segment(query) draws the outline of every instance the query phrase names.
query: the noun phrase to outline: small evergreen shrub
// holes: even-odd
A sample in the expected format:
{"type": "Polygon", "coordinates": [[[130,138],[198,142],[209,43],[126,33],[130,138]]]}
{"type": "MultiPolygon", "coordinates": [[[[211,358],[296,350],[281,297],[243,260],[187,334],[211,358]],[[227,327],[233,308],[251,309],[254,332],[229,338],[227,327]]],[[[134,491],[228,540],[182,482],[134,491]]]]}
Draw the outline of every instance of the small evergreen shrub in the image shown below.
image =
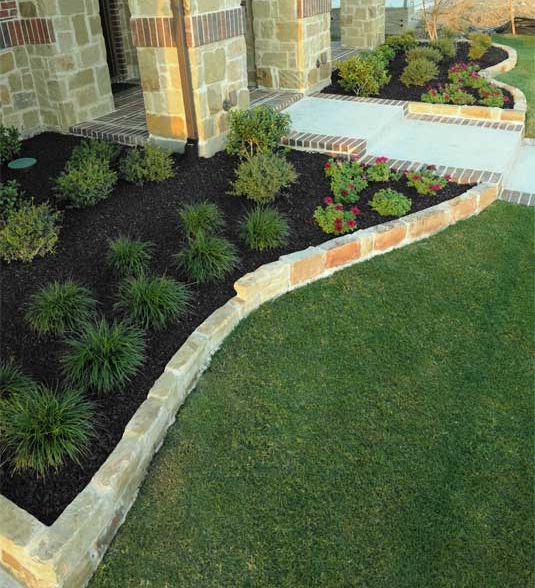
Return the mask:
{"type": "Polygon", "coordinates": [[[143,331],[136,327],[125,322],[116,322],[109,324],[104,318],[96,323],[87,323],[82,326],[75,337],[66,340],[67,348],[61,359],[64,376],[72,386],[84,392],[91,390],[99,394],[107,394],[122,389],[143,363],[145,356],[145,344],[143,331]]]}
{"type": "Polygon", "coordinates": [[[83,166],[88,159],[96,159],[103,162],[107,162],[112,167],[117,162],[122,150],[118,144],[106,141],[94,140],[84,140],[74,148],[69,159],[69,165],[76,167],[83,166]]]}
{"type": "Polygon", "coordinates": [[[30,203],[21,205],[18,209],[10,214],[7,220],[0,229],[0,259],[8,262],[15,261],[30,262],[37,256],[42,257],[53,251],[58,240],[60,229],[59,225],[60,213],[51,208],[49,204],[45,203],[37,206],[30,203]]]}
{"type": "Polygon", "coordinates": [[[341,87],[348,92],[353,92],[358,96],[364,97],[380,93],[380,89],[388,83],[391,78],[387,70],[387,62],[382,54],[374,53],[365,53],[361,55],[351,57],[337,64],[339,75],[339,82],[341,87]]]}
{"type": "Polygon", "coordinates": [[[373,51],[381,56],[384,61],[388,63],[394,58],[396,54],[396,50],[390,46],[385,43],[376,47],[373,51]]]}
{"type": "Polygon", "coordinates": [[[21,369],[11,363],[0,363],[0,400],[16,394],[27,394],[35,390],[36,384],[30,377],[23,373],[21,369]]]}
{"type": "Polygon", "coordinates": [[[92,317],[96,306],[96,301],[92,296],[90,291],[70,279],[62,283],[54,281],[32,295],[26,307],[25,316],[26,321],[32,329],[41,335],[62,335],[73,330],[78,326],[92,317]]]}
{"type": "Polygon", "coordinates": [[[152,242],[136,240],[128,237],[120,237],[108,243],[108,252],[106,258],[106,265],[120,278],[124,278],[132,276],[138,276],[146,272],[151,261],[155,246],[152,242]]]}
{"type": "Polygon", "coordinates": [[[394,216],[399,217],[404,215],[411,209],[411,200],[399,192],[389,188],[387,189],[382,189],[375,193],[373,199],[368,204],[382,216],[394,216]]]}
{"type": "Polygon", "coordinates": [[[174,177],[173,159],[171,151],[149,142],[142,148],[133,148],[128,151],[126,155],[120,162],[120,175],[127,181],[138,185],[142,185],[147,182],[161,182],[174,177]]]}
{"type": "Polygon", "coordinates": [[[39,385],[33,392],[25,394],[14,394],[0,403],[0,445],[12,458],[13,469],[16,471],[29,470],[44,478],[51,468],[57,469],[69,459],[79,464],[79,458],[87,452],[89,444],[94,434],[93,422],[94,418],[94,406],[78,392],[69,390],[61,394],[39,385]]]}
{"type": "Polygon", "coordinates": [[[112,193],[117,181],[117,173],[110,169],[109,162],[98,158],[89,158],[75,165],[68,162],[66,168],[55,181],[55,188],[59,195],[68,201],[74,206],[80,208],[94,205],[100,201],[105,199],[112,193]]]}
{"type": "Polygon", "coordinates": [[[9,215],[17,209],[24,194],[20,192],[20,186],[16,180],[10,180],[4,183],[0,183],[0,224],[6,221],[9,215]]]}
{"type": "Polygon", "coordinates": [[[407,51],[417,46],[418,45],[418,41],[412,32],[408,32],[401,35],[391,35],[386,37],[385,44],[393,48],[396,52],[403,51],[407,51]]]}
{"type": "Polygon", "coordinates": [[[172,321],[176,321],[186,313],[188,307],[189,293],[186,286],[170,278],[141,276],[128,278],[120,284],[118,295],[118,302],[114,305],[114,309],[124,313],[132,322],[145,329],[149,328],[160,329],[165,327],[172,321]]]}
{"type": "Polygon", "coordinates": [[[337,203],[351,204],[357,202],[360,197],[360,193],[368,186],[368,182],[364,173],[364,169],[356,157],[349,161],[345,160],[336,160],[331,159],[325,164],[324,169],[326,177],[330,179],[330,185],[333,201],[337,203]]]}
{"type": "Polygon", "coordinates": [[[254,250],[261,251],[278,248],[284,245],[287,241],[289,230],[288,223],[286,217],[275,209],[266,207],[267,208],[258,206],[248,212],[242,222],[240,230],[240,236],[247,245],[249,247],[254,250]]]}
{"type": "Polygon", "coordinates": [[[414,59],[408,62],[399,79],[407,86],[420,86],[438,76],[438,69],[435,63],[427,59],[420,58],[414,59]]]}
{"type": "Polygon", "coordinates": [[[199,231],[204,231],[208,233],[216,233],[224,227],[225,223],[222,213],[216,204],[206,200],[195,204],[186,205],[179,211],[179,215],[182,227],[187,238],[191,239],[195,237],[199,231]]]}
{"type": "Polygon", "coordinates": [[[208,235],[201,231],[174,257],[177,266],[185,276],[199,283],[219,281],[238,264],[239,259],[236,247],[224,238],[208,235]]]}
{"type": "Polygon", "coordinates": [[[244,196],[260,204],[266,203],[273,200],[277,196],[281,189],[287,187],[296,181],[298,177],[293,164],[277,153],[262,152],[242,161],[236,170],[236,178],[231,184],[233,189],[227,193],[234,195],[244,196]]]}
{"type": "Polygon", "coordinates": [[[444,59],[445,58],[454,58],[457,52],[457,48],[455,42],[452,38],[448,37],[440,37],[436,39],[429,42],[429,46],[436,49],[440,51],[444,59]]]}
{"type": "Polygon", "coordinates": [[[479,33],[471,33],[468,37],[470,42],[469,55],[470,59],[480,59],[487,51],[492,44],[492,39],[490,35],[483,33],[479,33]]]}
{"type": "Polygon", "coordinates": [[[0,163],[8,162],[12,160],[20,153],[22,146],[18,129],[15,127],[11,127],[0,125],[0,163]]]}
{"type": "Polygon", "coordinates": [[[313,215],[316,222],[321,229],[327,234],[340,235],[355,231],[357,227],[356,217],[361,213],[357,205],[347,209],[341,204],[333,202],[332,197],[328,197],[324,199],[325,206],[318,206],[313,215]]]}
{"type": "Polygon", "coordinates": [[[282,138],[290,133],[290,118],[288,114],[277,112],[272,108],[267,106],[259,106],[248,110],[234,110],[230,112],[230,131],[228,136],[226,149],[228,153],[237,155],[241,158],[249,158],[258,153],[264,153],[276,150],[279,146],[282,138]]]}
{"type": "Polygon", "coordinates": [[[439,63],[443,58],[442,53],[438,49],[428,46],[419,46],[414,48],[407,51],[406,56],[407,62],[411,61],[415,59],[426,59],[435,63],[439,63]]]}

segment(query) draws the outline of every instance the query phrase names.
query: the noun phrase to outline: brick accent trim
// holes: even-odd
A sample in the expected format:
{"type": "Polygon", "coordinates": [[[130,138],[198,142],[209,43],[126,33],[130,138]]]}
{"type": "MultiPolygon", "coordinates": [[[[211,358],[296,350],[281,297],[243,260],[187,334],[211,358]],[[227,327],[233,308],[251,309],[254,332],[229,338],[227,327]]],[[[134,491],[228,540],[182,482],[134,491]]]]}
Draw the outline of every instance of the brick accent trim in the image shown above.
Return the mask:
{"type": "Polygon", "coordinates": [[[0,49],[5,49],[26,44],[31,45],[55,43],[55,35],[52,20],[47,18],[25,18],[23,19],[10,20],[0,22],[0,49]]]}
{"type": "Polygon", "coordinates": [[[132,18],[131,23],[132,39],[135,47],[175,47],[176,45],[172,29],[174,19],[171,17],[144,17],[140,18],[132,18]]]}
{"type": "Polygon", "coordinates": [[[199,15],[187,16],[185,24],[186,30],[186,38],[188,47],[196,47],[219,41],[244,35],[245,31],[244,18],[244,8],[238,8],[203,14],[199,15]]]}
{"type": "Polygon", "coordinates": [[[449,124],[454,124],[466,126],[477,126],[508,131],[521,132],[523,131],[523,122],[511,123],[496,121],[492,121],[481,119],[471,119],[428,114],[408,114],[405,118],[415,120],[424,120],[430,122],[435,122],[449,124]]]}
{"type": "Polygon", "coordinates": [[[317,92],[313,92],[308,96],[312,97],[330,100],[349,101],[365,103],[372,103],[393,106],[399,106],[403,108],[404,114],[407,114],[409,110],[409,102],[404,100],[397,100],[373,98],[367,98],[355,96],[350,96],[317,92]]]}
{"type": "Polygon", "coordinates": [[[504,189],[498,199],[508,202],[530,206],[535,207],[535,193],[524,192],[520,191],[504,189]]]}
{"type": "Polygon", "coordinates": [[[342,137],[332,136],[310,133],[291,132],[287,137],[283,137],[281,143],[295,149],[309,150],[327,153],[335,156],[340,155],[346,156],[355,155],[363,155],[366,150],[366,141],[362,139],[346,137],[342,137]]]}
{"type": "Polygon", "coordinates": [[[17,5],[15,0],[0,0],[0,20],[6,19],[17,18],[18,12],[17,5]]]}
{"type": "Polygon", "coordinates": [[[299,18],[305,18],[320,14],[326,13],[330,13],[331,9],[331,0],[298,0],[298,5],[297,12],[299,18]]]}

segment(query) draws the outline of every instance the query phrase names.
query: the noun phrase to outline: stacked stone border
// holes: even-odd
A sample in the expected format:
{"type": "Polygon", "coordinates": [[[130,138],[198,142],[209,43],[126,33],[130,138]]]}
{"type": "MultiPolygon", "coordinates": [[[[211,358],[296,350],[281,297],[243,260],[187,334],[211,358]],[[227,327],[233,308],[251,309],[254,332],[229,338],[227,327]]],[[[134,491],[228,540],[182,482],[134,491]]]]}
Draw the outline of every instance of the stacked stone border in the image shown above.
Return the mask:
{"type": "Polygon", "coordinates": [[[194,387],[222,342],[241,320],[262,304],[309,283],[329,276],[339,270],[428,237],[459,221],[479,213],[496,200],[501,188],[501,177],[495,174],[484,183],[451,200],[393,221],[333,239],[299,252],[281,256],[278,261],[266,264],[240,278],[234,285],[236,295],[210,315],[189,337],[171,359],[126,427],[121,440],[90,482],[49,528],[4,497],[0,496],[0,564],[28,588],[80,588],[88,582],[133,503],[153,456],[162,445],[168,427],[174,422],[176,413],[194,387]]]}

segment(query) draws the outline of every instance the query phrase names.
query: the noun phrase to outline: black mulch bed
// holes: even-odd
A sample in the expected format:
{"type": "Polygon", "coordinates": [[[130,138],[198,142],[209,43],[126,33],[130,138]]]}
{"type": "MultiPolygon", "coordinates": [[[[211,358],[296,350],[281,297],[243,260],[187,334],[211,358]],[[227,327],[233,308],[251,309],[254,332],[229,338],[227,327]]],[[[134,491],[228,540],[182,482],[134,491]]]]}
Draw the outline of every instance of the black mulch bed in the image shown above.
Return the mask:
{"type": "MultiPolygon", "coordinates": [[[[113,197],[90,209],[65,209],[59,243],[55,254],[36,259],[30,264],[14,263],[2,266],[1,319],[1,359],[12,359],[37,380],[53,386],[61,382],[58,356],[63,347],[61,340],[37,339],[23,321],[23,305],[31,294],[52,280],[74,279],[91,288],[100,302],[100,311],[111,319],[113,299],[117,284],[104,264],[108,240],[123,234],[154,241],[158,250],[152,268],[155,273],[181,278],[172,263],[172,256],[180,250],[182,239],[177,220],[177,210],[181,205],[208,198],[218,203],[228,220],[227,236],[237,244],[241,253],[241,264],[223,283],[200,288],[192,284],[193,306],[187,317],[179,324],[149,335],[147,359],[142,369],[126,389],[107,398],[94,398],[98,406],[98,435],[91,448],[91,455],[83,460],[81,466],[70,464],[42,481],[29,474],[11,474],[5,464],[0,472],[0,492],[47,524],[51,524],[89,481],[120,439],[125,426],[142,401],[170,358],[194,329],[214,310],[234,295],[232,284],[237,278],[284,253],[301,250],[329,239],[312,221],[313,211],[329,193],[329,185],[324,173],[325,156],[294,151],[288,154],[299,174],[298,183],[276,201],[277,208],[288,215],[291,228],[291,240],[285,249],[263,254],[249,251],[236,239],[237,222],[252,204],[242,198],[225,195],[237,160],[222,152],[210,159],[176,158],[177,176],[168,182],[137,187],[120,181],[113,197]]],[[[76,137],[47,133],[25,141],[22,156],[35,156],[39,162],[32,172],[17,176],[24,190],[38,201],[53,199],[50,179],[61,171],[72,149],[80,141],[76,137]]],[[[424,209],[465,192],[470,187],[451,183],[435,198],[419,196],[405,186],[403,180],[391,186],[404,192],[413,199],[413,211],[424,209]]],[[[368,188],[358,204],[363,213],[358,217],[359,228],[366,228],[389,220],[370,209],[366,203],[372,191],[368,188]]],[[[5,168],[2,173],[5,180],[10,177],[5,168]]],[[[386,185],[375,184],[373,191],[386,185]]]]}
{"type": "MultiPolygon", "coordinates": [[[[383,99],[417,101],[421,101],[421,95],[426,92],[429,86],[435,86],[439,83],[448,83],[448,70],[453,64],[461,62],[466,63],[470,62],[477,63],[483,69],[497,64],[508,58],[508,54],[502,49],[495,47],[490,47],[482,58],[478,60],[471,60],[468,55],[469,43],[459,42],[456,58],[446,59],[439,64],[439,73],[438,77],[422,86],[405,86],[399,79],[406,65],[405,54],[401,52],[390,62],[389,71],[392,77],[390,82],[382,88],[379,94],[375,97],[383,99]]],[[[354,96],[354,93],[348,92],[339,85],[339,78],[338,69],[332,72],[331,84],[322,90],[323,93],[354,96]]],[[[509,101],[504,103],[504,108],[514,108],[514,97],[507,91],[503,89],[504,95],[509,96],[509,101]]]]}

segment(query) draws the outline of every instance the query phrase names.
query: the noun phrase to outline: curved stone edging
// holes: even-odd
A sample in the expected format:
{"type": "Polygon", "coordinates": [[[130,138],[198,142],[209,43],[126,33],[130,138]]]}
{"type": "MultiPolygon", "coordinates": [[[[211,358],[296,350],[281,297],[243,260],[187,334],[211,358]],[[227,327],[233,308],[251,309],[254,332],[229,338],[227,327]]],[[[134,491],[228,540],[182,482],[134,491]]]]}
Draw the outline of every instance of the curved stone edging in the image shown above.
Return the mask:
{"type": "Polygon", "coordinates": [[[447,116],[465,119],[473,119],[513,123],[524,123],[527,106],[527,99],[521,90],[517,88],[494,79],[494,76],[511,70],[517,65],[517,53],[514,48],[494,42],[492,46],[502,49],[507,52],[508,58],[503,61],[479,72],[494,85],[507,90],[514,96],[514,109],[505,109],[494,107],[467,105],[433,104],[421,102],[408,101],[408,114],[424,114],[436,116],[447,116]]]}
{"type": "Polygon", "coordinates": [[[168,427],[174,422],[176,413],[208,365],[211,357],[238,323],[261,304],[304,285],[331,275],[336,271],[430,236],[461,220],[477,214],[496,200],[501,186],[487,183],[474,187],[458,197],[405,217],[327,241],[320,245],[280,257],[278,261],[266,264],[237,280],[234,286],[236,295],[210,315],[188,338],[171,359],[126,427],[123,436],[113,451],[88,484],[49,528],[0,494],[0,564],[28,588],[80,588],[88,582],[135,499],[153,456],[162,444],[168,427]]]}

